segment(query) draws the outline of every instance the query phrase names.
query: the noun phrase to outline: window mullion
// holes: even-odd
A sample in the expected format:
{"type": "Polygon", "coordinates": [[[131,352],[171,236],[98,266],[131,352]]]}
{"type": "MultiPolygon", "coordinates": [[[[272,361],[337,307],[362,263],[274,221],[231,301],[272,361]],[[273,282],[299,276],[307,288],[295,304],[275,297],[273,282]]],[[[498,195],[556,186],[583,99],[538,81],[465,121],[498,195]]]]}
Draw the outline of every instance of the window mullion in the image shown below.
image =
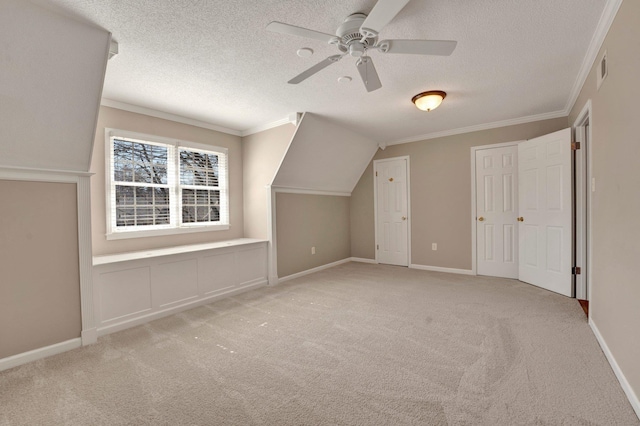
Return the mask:
{"type": "Polygon", "coordinates": [[[180,211],[182,202],[181,201],[180,178],[179,149],[179,147],[175,146],[171,146],[172,181],[171,194],[171,222],[175,227],[180,227],[182,223],[180,211]]]}

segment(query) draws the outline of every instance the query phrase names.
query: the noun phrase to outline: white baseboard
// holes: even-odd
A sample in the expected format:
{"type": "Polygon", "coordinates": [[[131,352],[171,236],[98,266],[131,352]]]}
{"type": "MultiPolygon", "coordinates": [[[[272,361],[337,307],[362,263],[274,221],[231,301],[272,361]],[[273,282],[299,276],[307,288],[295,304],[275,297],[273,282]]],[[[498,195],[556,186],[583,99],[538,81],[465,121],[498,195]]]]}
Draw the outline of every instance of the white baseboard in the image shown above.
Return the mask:
{"type": "Polygon", "coordinates": [[[350,261],[355,262],[365,263],[372,264],[376,264],[378,263],[374,260],[376,259],[361,258],[357,257],[352,257],[351,256],[350,261]]]}
{"type": "Polygon", "coordinates": [[[596,338],[601,347],[619,382],[638,418],[640,419],[640,400],[631,387],[625,376],[614,357],[596,325],[590,317],[589,323],[596,338]]]}
{"type": "Polygon", "coordinates": [[[96,329],[95,327],[90,329],[84,330],[81,333],[82,346],[85,346],[96,343],[98,338],[97,327],[96,329]]]}
{"type": "Polygon", "coordinates": [[[0,371],[6,370],[15,367],[37,360],[50,356],[65,352],[82,346],[81,338],[76,338],[48,346],[26,352],[1,359],[0,360],[0,371]]]}
{"type": "Polygon", "coordinates": [[[99,337],[147,323],[154,320],[158,319],[213,302],[220,299],[228,297],[267,285],[267,279],[262,280],[248,284],[242,287],[216,294],[212,296],[196,300],[149,314],[140,316],[112,324],[100,327],[96,330],[99,337]]]}
{"type": "Polygon", "coordinates": [[[471,270],[451,268],[431,266],[414,264],[410,264],[408,268],[414,269],[430,271],[450,273],[456,274],[471,275],[475,275],[473,271],[471,270]]]}
{"type": "Polygon", "coordinates": [[[310,269],[293,274],[280,278],[278,278],[278,283],[281,283],[287,281],[307,275],[342,264],[350,262],[352,258],[347,258],[341,260],[320,266],[310,269]]]}

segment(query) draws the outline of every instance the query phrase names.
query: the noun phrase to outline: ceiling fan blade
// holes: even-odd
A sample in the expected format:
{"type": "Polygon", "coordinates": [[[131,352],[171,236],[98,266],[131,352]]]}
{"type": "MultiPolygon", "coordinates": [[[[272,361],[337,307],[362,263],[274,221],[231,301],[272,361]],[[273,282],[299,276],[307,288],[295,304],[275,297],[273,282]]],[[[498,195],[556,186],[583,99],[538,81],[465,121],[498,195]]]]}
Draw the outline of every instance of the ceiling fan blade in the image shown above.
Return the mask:
{"type": "Polygon", "coordinates": [[[378,0],[378,1],[365,20],[362,25],[360,31],[364,35],[374,37],[400,12],[410,0],[378,0]]]}
{"type": "Polygon", "coordinates": [[[298,36],[310,38],[322,41],[328,43],[337,37],[334,35],[323,33],[308,29],[291,25],[284,23],[275,21],[268,24],[266,28],[269,31],[278,33],[298,36]]]}
{"type": "Polygon", "coordinates": [[[343,55],[333,55],[318,63],[300,74],[287,82],[290,84],[297,84],[303,81],[330,65],[340,60],[343,55]]]}
{"type": "Polygon", "coordinates": [[[363,56],[357,61],[356,66],[368,92],[371,92],[378,89],[382,87],[381,83],[374,65],[372,59],[367,56],[363,56]]]}
{"type": "Polygon", "coordinates": [[[456,47],[457,43],[456,41],[444,40],[382,40],[377,45],[383,53],[404,54],[410,54],[431,55],[450,56],[456,47]]]}

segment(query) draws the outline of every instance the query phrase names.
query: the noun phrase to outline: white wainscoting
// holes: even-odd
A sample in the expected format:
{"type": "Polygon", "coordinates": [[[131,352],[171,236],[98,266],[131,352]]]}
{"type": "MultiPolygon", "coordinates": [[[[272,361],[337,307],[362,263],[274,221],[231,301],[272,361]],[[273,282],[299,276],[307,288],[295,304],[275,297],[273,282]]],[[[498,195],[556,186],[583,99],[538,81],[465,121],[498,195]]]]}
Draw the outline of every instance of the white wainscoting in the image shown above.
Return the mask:
{"type": "Polygon", "coordinates": [[[98,335],[103,335],[144,323],[164,316],[253,288],[267,284],[267,242],[262,240],[243,239],[222,242],[94,257],[93,262],[94,306],[98,335]]]}

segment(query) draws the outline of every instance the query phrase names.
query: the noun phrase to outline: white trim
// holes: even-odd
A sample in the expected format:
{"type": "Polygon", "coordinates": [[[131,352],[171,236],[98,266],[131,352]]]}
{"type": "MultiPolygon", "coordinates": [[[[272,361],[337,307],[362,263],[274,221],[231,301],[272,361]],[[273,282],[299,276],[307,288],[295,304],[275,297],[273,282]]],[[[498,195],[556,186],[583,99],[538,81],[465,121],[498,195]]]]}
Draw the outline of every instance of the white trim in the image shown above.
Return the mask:
{"type": "Polygon", "coordinates": [[[85,345],[97,342],[94,333],[96,325],[93,308],[94,304],[93,297],[92,262],[90,179],[92,173],[21,168],[12,168],[0,167],[0,179],[11,180],[45,182],[76,183],[78,222],[78,256],[81,303],[82,338],[81,344],[85,345]]]}
{"type": "Polygon", "coordinates": [[[467,275],[475,275],[475,273],[471,270],[451,268],[432,266],[423,265],[415,264],[410,264],[408,268],[413,269],[438,272],[467,275]]]}
{"type": "Polygon", "coordinates": [[[586,240],[581,238],[579,247],[576,247],[576,266],[582,266],[582,272],[581,277],[584,277],[587,293],[586,295],[578,294],[578,287],[576,284],[576,298],[583,298],[585,295],[587,300],[590,300],[590,296],[592,284],[593,269],[592,250],[593,245],[592,240],[593,229],[592,222],[592,201],[593,197],[591,189],[591,182],[593,175],[592,163],[593,143],[592,135],[593,131],[593,119],[591,98],[586,103],[574,122],[573,127],[577,139],[578,133],[584,133],[584,126],[588,121],[589,127],[589,132],[586,136],[587,143],[582,140],[578,141],[582,143],[581,150],[587,154],[583,155],[580,155],[580,165],[583,176],[576,176],[577,180],[576,185],[582,184],[580,188],[576,188],[578,197],[576,200],[576,231],[582,233],[586,232],[586,240]],[[582,230],[578,231],[577,226],[581,226],[582,230]],[[582,200],[582,195],[586,195],[586,199],[582,200]],[[584,160],[586,155],[586,163],[584,160]]]}
{"type": "Polygon", "coordinates": [[[156,312],[102,327],[97,328],[97,336],[102,336],[137,326],[161,318],[199,306],[211,303],[217,300],[238,294],[260,287],[267,285],[267,279],[260,280],[237,288],[200,299],[175,306],[156,312]]]}
{"type": "Polygon", "coordinates": [[[267,185],[267,235],[269,243],[268,248],[268,279],[269,285],[274,285],[278,284],[277,265],[277,240],[276,217],[276,191],[271,185],[267,185]]]}
{"type": "Polygon", "coordinates": [[[557,111],[524,117],[477,125],[431,133],[410,137],[386,143],[387,146],[422,141],[437,138],[485,130],[521,124],[557,118],[563,118],[567,116],[567,113],[563,110],[557,111]]]}
{"type": "Polygon", "coordinates": [[[640,400],[633,390],[604,339],[592,318],[589,318],[589,324],[599,344],[607,359],[619,382],[638,418],[640,418],[640,400]]]}
{"type": "Polygon", "coordinates": [[[303,271],[286,276],[278,279],[278,283],[281,283],[287,281],[317,272],[337,266],[351,261],[351,258],[347,258],[327,264],[303,271]]]}
{"type": "Polygon", "coordinates": [[[605,5],[604,9],[592,38],[578,74],[571,91],[564,110],[564,115],[569,115],[574,106],[583,87],[587,79],[593,65],[597,58],[598,53],[602,45],[620,7],[623,0],[608,0],[605,5]]]}
{"type": "Polygon", "coordinates": [[[97,335],[95,331],[96,324],[94,311],[93,278],[92,251],[91,196],[90,177],[79,177],[77,188],[78,222],[79,273],[80,277],[81,310],[82,328],[81,336],[83,346],[95,343],[97,342],[97,335]]]}
{"type": "Polygon", "coordinates": [[[274,191],[280,193],[304,194],[315,195],[342,196],[346,196],[347,197],[351,196],[351,192],[334,191],[330,191],[300,188],[292,187],[276,186],[272,186],[274,191]]]}
{"type": "Polygon", "coordinates": [[[105,234],[106,240],[115,240],[135,238],[159,236],[190,233],[201,232],[222,231],[231,229],[229,224],[222,224],[220,225],[183,225],[179,227],[130,231],[117,231],[105,234]]]}
{"type": "Polygon", "coordinates": [[[411,233],[412,229],[411,225],[412,221],[411,200],[410,177],[410,156],[400,156],[395,157],[373,160],[374,199],[374,225],[375,263],[380,263],[378,257],[378,224],[377,209],[378,205],[377,198],[378,189],[376,176],[378,164],[390,161],[402,160],[406,160],[406,175],[407,197],[407,267],[411,264],[412,257],[411,248],[411,233]]]}
{"type": "Polygon", "coordinates": [[[0,371],[2,371],[28,363],[34,361],[81,347],[82,343],[80,338],[75,338],[66,341],[33,350],[8,357],[0,359],[0,371]]]}
{"type": "Polygon", "coordinates": [[[356,257],[352,257],[351,256],[350,261],[355,262],[371,264],[377,264],[376,260],[374,259],[362,258],[356,257]]]}
{"type": "Polygon", "coordinates": [[[471,221],[472,243],[472,267],[471,271],[473,275],[477,275],[477,220],[476,187],[477,183],[476,178],[476,152],[480,150],[498,148],[502,148],[512,146],[517,146],[521,141],[511,141],[513,142],[508,142],[470,147],[471,178],[471,221]]]}
{"type": "Polygon", "coordinates": [[[240,132],[240,136],[244,137],[274,128],[287,124],[293,124],[289,117],[285,117],[285,118],[272,122],[257,126],[244,130],[240,132]]]}
{"type": "Polygon", "coordinates": [[[242,136],[242,131],[237,130],[221,126],[211,123],[190,118],[145,107],[126,103],[105,98],[101,98],[101,105],[104,106],[121,110],[145,115],[162,119],[203,128],[237,136],[242,136]]]}
{"type": "Polygon", "coordinates": [[[95,173],[81,171],[46,169],[5,166],[0,165],[0,178],[10,180],[30,180],[37,181],[60,182],[76,182],[76,177],[90,177],[95,173]]]}
{"type": "Polygon", "coordinates": [[[267,241],[261,239],[243,238],[226,240],[208,243],[174,246],[149,250],[113,254],[97,256],[93,257],[93,266],[97,266],[130,261],[166,256],[170,256],[178,254],[193,253],[208,250],[244,246],[248,246],[258,244],[263,244],[267,241]]]}

